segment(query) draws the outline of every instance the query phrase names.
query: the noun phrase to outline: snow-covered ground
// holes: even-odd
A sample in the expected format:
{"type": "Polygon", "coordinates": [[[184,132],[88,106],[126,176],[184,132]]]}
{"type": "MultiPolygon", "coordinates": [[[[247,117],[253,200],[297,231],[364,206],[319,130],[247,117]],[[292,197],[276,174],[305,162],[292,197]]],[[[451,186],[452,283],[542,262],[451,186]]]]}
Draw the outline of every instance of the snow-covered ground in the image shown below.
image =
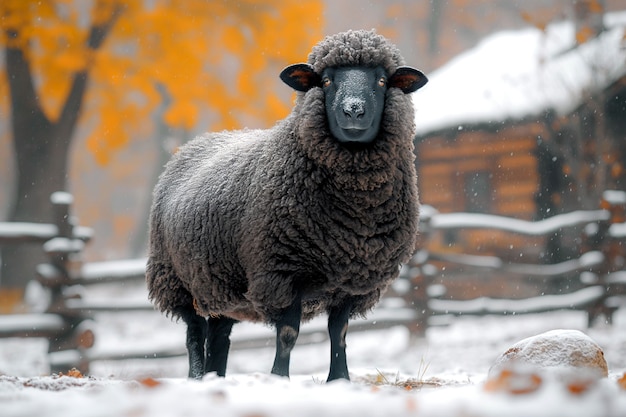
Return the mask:
{"type": "MultiPolygon", "coordinates": [[[[364,332],[354,332],[348,335],[348,351],[352,382],[323,383],[328,364],[328,345],[324,342],[295,346],[292,357],[292,379],[288,380],[268,375],[274,352],[270,341],[267,347],[255,349],[238,349],[231,352],[226,379],[210,376],[199,382],[186,380],[186,359],[116,361],[95,363],[90,377],[40,376],[45,370],[45,343],[12,339],[0,340],[0,413],[3,417],[26,416],[80,417],[91,416],[347,416],[616,416],[626,416],[626,390],[619,387],[618,380],[626,370],[626,309],[622,308],[616,315],[614,325],[585,329],[586,317],[582,312],[558,312],[524,316],[460,318],[447,327],[430,327],[424,339],[412,340],[405,328],[400,326],[364,332]],[[580,392],[550,374],[539,373],[540,383],[531,393],[513,394],[507,389],[485,385],[489,368],[498,356],[519,340],[546,331],[561,328],[583,330],[603,348],[609,367],[609,377],[587,385],[580,392]]],[[[103,316],[99,318],[99,344],[94,348],[106,350],[105,345],[129,348],[167,345],[178,346],[184,342],[184,327],[152,313],[134,313],[127,317],[103,316]]],[[[271,341],[272,331],[261,326],[239,325],[232,338],[240,339],[253,332],[266,332],[271,341]]]]}
{"type": "MultiPolygon", "coordinates": [[[[326,341],[297,345],[292,354],[291,380],[269,375],[274,353],[271,331],[261,326],[236,325],[232,339],[240,342],[253,334],[267,334],[267,347],[233,350],[225,379],[209,375],[202,381],[188,381],[186,358],[94,362],[89,375],[49,376],[45,341],[39,340],[0,339],[0,417],[37,416],[62,417],[118,416],[125,417],[220,416],[256,417],[351,416],[534,416],[590,416],[626,417],[626,390],[618,383],[626,370],[626,307],[616,313],[613,325],[587,329],[584,312],[558,312],[524,316],[461,317],[448,326],[429,328],[424,338],[414,340],[403,326],[348,334],[348,358],[353,382],[338,381],[324,385],[330,350],[326,341]],[[565,381],[555,375],[539,371],[518,374],[514,382],[526,387],[521,391],[494,380],[487,381],[487,372],[498,356],[521,339],[555,329],[577,329],[585,332],[603,348],[609,367],[608,379],[565,381]]],[[[535,29],[497,34],[432,74],[430,83],[414,98],[417,109],[417,124],[421,134],[451,125],[522,117],[550,107],[565,113],[580,101],[580,94],[609,83],[625,72],[623,44],[625,13],[615,13],[608,18],[609,31],[583,48],[573,48],[573,26],[564,23],[551,26],[545,34],[535,29]],[[467,68],[476,69],[468,75],[467,68]]],[[[93,353],[103,355],[114,351],[180,349],[184,342],[184,327],[154,313],[100,314],[96,319],[96,342],[93,353]]]]}

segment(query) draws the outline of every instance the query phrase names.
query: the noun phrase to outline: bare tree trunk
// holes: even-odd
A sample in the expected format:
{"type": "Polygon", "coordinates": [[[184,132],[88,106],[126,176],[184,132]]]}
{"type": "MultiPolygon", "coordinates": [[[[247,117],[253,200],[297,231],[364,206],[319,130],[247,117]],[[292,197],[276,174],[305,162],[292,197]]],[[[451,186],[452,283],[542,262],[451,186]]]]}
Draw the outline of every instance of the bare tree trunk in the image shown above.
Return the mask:
{"type": "Polygon", "coordinates": [[[433,1],[430,5],[430,17],[428,23],[428,31],[429,37],[428,41],[429,49],[429,53],[434,56],[439,50],[440,35],[444,3],[439,1],[433,1]]]}
{"type": "MultiPolygon", "coordinates": [[[[68,95],[61,109],[59,118],[55,121],[50,120],[43,112],[34,86],[31,68],[23,50],[20,46],[8,46],[5,51],[5,58],[11,105],[11,119],[14,149],[16,161],[16,186],[8,221],[44,223],[51,221],[51,205],[49,200],[51,193],[67,189],[68,157],[74,132],[79,116],[88,81],[88,67],[74,74],[68,95]]],[[[22,292],[29,280],[35,277],[35,266],[44,260],[41,246],[22,245],[6,246],[1,249],[0,290],[12,292],[22,292]]],[[[109,20],[91,28],[86,47],[92,50],[99,49],[122,9],[118,7],[112,14],[109,20]]],[[[11,30],[6,33],[11,38],[18,38],[19,34],[16,30],[11,30]]]]}
{"type": "MultiPolygon", "coordinates": [[[[156,131],[153,138],[157,151],[157,159],[156,163],[153,167],[154,170],[148,186],[150,193],[145,201],[141,219],[138,223],[131,244],[131,257],[138,257],[145,253],[147,248],[149,229],[148,219],[150,210],[152,203],[152,191],[156,185],[165,165],[173,154],[167,149],[173,145],[168,143],[168,140],[173,139],[175,132],[165,122],[163,116],[167,108],[171,105],[172,99],[165,86],[161,84],[157,84],[156,89],[161,97],[161,103],[154,113],[154,120],[156,127],[156,131]]],[[[180,132],[175,136],[186,136],[186,132],[181,135],[180,132]]],[[[178,137],[177,142],[183,143],[178,137]]]]}
{"type": "MultiPolygon", "coordinates": [[[[52,192],[65,189],[65,178],[69,140],[59,140],[60,129],[48,120],[38,103],[34,89],[30,66],[21,49],[8,47],[5,56],[11,98],[13,142],[16,161],[16,187],[11,209],[9,213],[9,221],[50,222],[49,196],[52,192]]],[[[34,267],[42,258],[42,251],[38,245],[18,245],[2,247],[2,264],[0,285],[5,289],[23,289],[28,280],[34,278],[34,267]]],[[[11,35],[16,37],[17,33],[11,35]]]]}

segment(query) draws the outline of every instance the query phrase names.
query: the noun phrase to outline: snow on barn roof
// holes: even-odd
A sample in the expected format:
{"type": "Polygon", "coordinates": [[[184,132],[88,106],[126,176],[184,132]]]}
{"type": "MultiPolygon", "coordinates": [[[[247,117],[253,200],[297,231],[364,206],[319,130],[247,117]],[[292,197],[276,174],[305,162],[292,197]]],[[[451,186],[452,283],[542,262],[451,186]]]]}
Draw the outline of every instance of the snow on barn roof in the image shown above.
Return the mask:
{"type": "Polygon", "coordinates": [[[413,96],[416,112],[417,135],[422,135],[442,129],[470,124],[498,122],[538,115],[551,108],[559,114],[567,114],[581,104],[584,97],[606,87],[626,73],[626,11],[605,15],[604,22],[607,30],[597,37],[581,45],[576,46],[574,25],[571,21],[551,24],[543,31],[536,28],[498,32],[486,38],[474,48],[458,56],[429,75],[430,82],[421,90],[413,96]]]}

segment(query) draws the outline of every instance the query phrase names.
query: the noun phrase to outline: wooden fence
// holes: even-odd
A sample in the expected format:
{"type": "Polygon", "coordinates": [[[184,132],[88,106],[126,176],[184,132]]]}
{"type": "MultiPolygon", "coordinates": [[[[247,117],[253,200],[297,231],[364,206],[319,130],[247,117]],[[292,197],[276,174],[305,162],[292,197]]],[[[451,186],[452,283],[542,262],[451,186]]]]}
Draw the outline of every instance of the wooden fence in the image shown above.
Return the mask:
{"type": "Polygon", "coordinates": [[[476,213],[438,213],[432,208],[423,209],[421,220],[422,248],[405,268],[405,277],[410,284],[405,286],[400,295],[419,312],[416,321],[410,325],[413,331],[422,332],[430,325],[444,323],[453,316],[494,314],[503,315],[527,314],[567,309],[583,310],[587,312],[589,326],[602,315],[611,324],[613,314],[620,304],[620,297],[626,294],[626,273],[625,269],[626,247],[626,192],[606,191],[599,210],[577,211],[534,222],[476,213]],[[477,230],[497,231],[511,236],[542,237],[546,242],[550,237],[559,236],[569,229],[574,229],[579,238],[580,253],[576,257],[557,263],[524,263],[506,260],[501,257],[478,254],[457,253],[453,251],[431,250],[429,243],[437,233],[455,232],[465,233],[477,230]],[[478,275],[482,272],[495,274],[505,281],[514,276],[532,283],[545,290],[535,297],[517,298],[512,294],[506,298],[482,297],[463,299],[448,297],[448,287],[455,280],[467,280],[471,272],[478,275]],[[551,280],[569,279],[567,287],[554,294],[545,294],[551,280]],[[456,274],[447,271],[462,271],[456,274]]]}
{"type": "MultiPolygon", "coordinates": [[[[71,216],[70,209],[73,199],[69,193],[56,192],[51,197],[54,222],[50,224],[34,223],[0,223],[0,245],[22,243],[41,243],[49,260],[49,264],[41,265],[37,268],[46,271],[56,271],[57,281],[44,282],[51,290],[51,303],[45,312],[40,314],[24,314],[0,316],[0,337],[46,337],[49,341],[49,352],[74,352],[83,351],[93,346],[94,336],[90,322],[79,316],[63,314],[60,310],[65,298],[64,287],[68,281],[60,278],[66,275],[73,261],[73,255],[79,254],[92,236],[92,229],[75,226],[75,219],[71,216]]],[[[75,361],[76,366],[81,366],[80,361],[75,361]]]]}
{"type": "MultiPolygon", "coordinates": [[[[463,213],[443,214],[426,208],[422,209],[421,228],[422,248],[402,270],[401,276],[390,293],[368,319],[351,322],[351,331],[386,327],[400,324],[405,325],[416,334],[423,334],[428,326],[441,324],[458,315],[511,314],[535,313],[563,309],[587,310],[590,323],[602,313],[610,323],[613,311],[619,306],[615,297],[626,293],[625,253],[622,243],[626,237],[625,209],[626,193],[607,192],[599,210],[568,213],[537,222],[529,222],[489,215],[463,213]],[[575,227],[583,231],[584,249],[578,257],[554,264],[515,263],[499,257],[429,249],[430,243],[438,233],[449,231],[494,230],[518,236],[549,236],[575,227]],[[453,278],[446,272],[455,268],[480,271],[496,271],[506,280],[508,276],[518,275],[543,282],[565,276],[582,278],[571,292],[519,299],[482,297],[471,299],[453,299],[446,288],[453,278]]],[[[94,299],[82,296],[83,292],[94,284],[120,285],[144,279],[145,259],[95,263],[82,263],[79,255],[92,234],[90,229],[76,226],[70,211],[71,195],[56,192],[51,198],[56,220],[54,224],[42,225],[0,223],[0,245],[9,242],[41,242],[50,261],[37,267],[37,279],[52,295],[44,313],[0,316],[0,337],[43,337],[48,339],[50,364],[53,371],[63,371],[74,366],[86,373],[92,361],[105,360],[178,357],[186,354],[183,343],[176,349],[141,351],[126,350],[121,353],[94,353],[92,349],[96,337],[93,317],[102,312],[154,311],[148,300],[94,299]]],[[[273,338],[262,335],[233,341],[233,348],[250,348],[271,345],[273,338]]],[[[323,323],[319,326],[309,326],[301,335],[299,343],[321,340],[325,337],[326,327],[323,323]]]]}

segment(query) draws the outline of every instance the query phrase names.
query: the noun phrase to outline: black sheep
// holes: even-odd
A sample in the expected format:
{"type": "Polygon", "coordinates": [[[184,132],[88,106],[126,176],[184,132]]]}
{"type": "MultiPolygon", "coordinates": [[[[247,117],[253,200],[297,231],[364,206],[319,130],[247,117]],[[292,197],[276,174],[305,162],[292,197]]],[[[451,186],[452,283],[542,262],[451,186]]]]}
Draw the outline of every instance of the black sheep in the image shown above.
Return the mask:
{"type": "Polygon", "coordinates": [[[155,188],[150,220],[150,250],[146,276],[150,297],[161,310],[186,321],[190,377],[199,378],[209,372],[225,375],[232,325],[241,320],[265,322],[277,326],[276,355],[271,373],[288,376],[290,353],[298,336],[300,322],[327,311],[331,349],[329,380],[349,378],[345,350],[345,337],[349,318],[367,313],[399,272],[399,267],[415,250],[418,220],[418,200],[413,150],[414,116],[410,94],[428,81],[420,71],[405,66],[397,48],[373,31],[350,31],[327,37],[312,49],[307,64],[294,64],[281,72],[281,79],[298,92],[293,113],[270,129],[234,131],[203,135],[183,146],[167,165],[155,188]]]}

